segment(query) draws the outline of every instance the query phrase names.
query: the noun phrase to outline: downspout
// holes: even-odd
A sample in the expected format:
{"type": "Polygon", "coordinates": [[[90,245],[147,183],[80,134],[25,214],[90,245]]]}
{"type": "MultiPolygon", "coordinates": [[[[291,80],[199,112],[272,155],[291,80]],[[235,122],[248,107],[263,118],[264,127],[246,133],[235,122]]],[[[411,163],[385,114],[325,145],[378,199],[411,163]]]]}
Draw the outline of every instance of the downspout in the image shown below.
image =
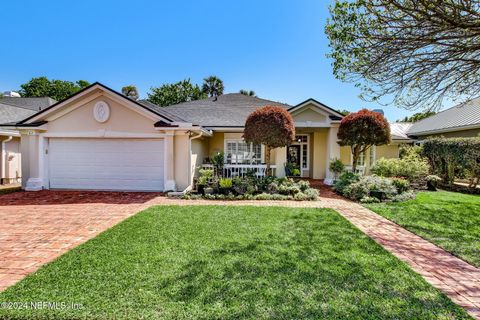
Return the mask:
{"type": "Polygon", "coordinates": [[[13,136],[9,136],[7,139],[2,141],[1,146],[1,160],[2,158],[1,165],[2,165],[1,169],[0,184],[3,184],[6,179],[6,167],[7,163],[6,154],[6,143],[10,142],[13,138],[13,136]]]}
{"type": "Polygon", "coordinates": [[[188,176],[189,186],[182,192],[184,193],[192,189],[192,176],[191,165],[192,147],[192,140],[194,140],[199,138],[204,135],[203,134],[203,132],[201,130],[200,133],[198,135],[190,137],[189,140],[189,148],[188,167],[188,176]]]}

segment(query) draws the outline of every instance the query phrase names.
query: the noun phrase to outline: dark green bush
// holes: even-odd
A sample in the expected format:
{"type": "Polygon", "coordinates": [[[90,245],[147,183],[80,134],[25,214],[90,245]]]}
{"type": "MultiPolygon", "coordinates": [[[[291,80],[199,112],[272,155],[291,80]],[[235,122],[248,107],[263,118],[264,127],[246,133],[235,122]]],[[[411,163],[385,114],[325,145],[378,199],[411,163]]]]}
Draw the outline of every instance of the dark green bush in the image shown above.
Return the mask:
{"type": "Polygon", "coordinates": [[[334,190],[339,193],[342,194],[344,193],[344,189],[349,185],[359,180],[359,175],[351,172],[344,172],[334,184],[334,190]]]}
{"type": "Polygon", "coordinates": [[[442,177],[444,182],[448,184],[453,184],[455,178],[468,178],[470,182],[469,187],[474,188],[478,185],[480,178],[480,138],[433,138],[425,141],[423,148],[422,154],[427,157],[431,166],[433,173],[442,177]]]}
{"type": "Polygon", "coordinates": [[[410,184],[408,180],[401,178],[392,178],[393,185],[396,187],[398,193],[402,193],[410,189],[410,184]]]}

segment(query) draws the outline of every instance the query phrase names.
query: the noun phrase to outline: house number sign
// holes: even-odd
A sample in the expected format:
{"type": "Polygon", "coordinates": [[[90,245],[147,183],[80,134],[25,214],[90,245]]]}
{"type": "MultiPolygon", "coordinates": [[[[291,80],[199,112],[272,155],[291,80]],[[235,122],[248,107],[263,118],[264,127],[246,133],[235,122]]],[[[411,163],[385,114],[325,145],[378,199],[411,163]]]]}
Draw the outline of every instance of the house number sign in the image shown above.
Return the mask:
{"type": "Polygon", "coordinates": [[[110,114],[110,108],[108,104],[104,101],[99,101],[95,104],[93,112],[94,116],[94,117],[96,121],[102,123],[106,122],[109,118],[110,114]]]}

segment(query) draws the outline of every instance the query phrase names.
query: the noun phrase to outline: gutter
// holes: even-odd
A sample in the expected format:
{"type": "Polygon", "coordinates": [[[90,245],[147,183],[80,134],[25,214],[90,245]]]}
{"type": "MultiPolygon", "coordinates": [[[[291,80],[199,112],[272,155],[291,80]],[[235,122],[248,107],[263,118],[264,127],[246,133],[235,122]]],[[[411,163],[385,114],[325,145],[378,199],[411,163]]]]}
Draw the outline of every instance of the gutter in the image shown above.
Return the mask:
{"type": "Polygon", "coordinates": [[[1,146],[1,160],[2,158],[1,165],[2,165],[1,169],[0,184],[4,184],[3,183],[6,179],[6,165],[7,161],[6,156],[6,143],[10,142],[13,138],[14,137],[10,135],[7,139],[2,141],[1,146]]]}

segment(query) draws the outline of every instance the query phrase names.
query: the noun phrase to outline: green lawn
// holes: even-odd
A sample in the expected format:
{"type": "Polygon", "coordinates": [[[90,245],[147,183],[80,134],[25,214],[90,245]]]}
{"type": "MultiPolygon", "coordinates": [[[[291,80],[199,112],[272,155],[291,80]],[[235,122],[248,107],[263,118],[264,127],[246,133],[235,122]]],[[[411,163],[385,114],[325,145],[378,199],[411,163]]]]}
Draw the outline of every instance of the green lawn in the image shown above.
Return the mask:
{"type": "Polygon", "coordinates": [[[374,204],[366,205],[370,209],[428,240],[438,245],[457,256],[474,265],[480,268],[480,196],[476,195],[469,195],[458,193],[439,191],[437,192],[422,192],[417,195],[417,199],[401,203],[374,204]]]}
{"type": "Polygon", "coordinates": [[[224,319],[252,318],[291,319],[309,318],[314,319],[453,319],[468,318],[467,314],[396,258],[391,255],[332,210],[270,207],[197,206],[179,207],[151,207],[61,257],[0,295],[0,301],[38,301],[75,303],[84,305],[81,310],[0,310],[0,318],[76,318],[99,319],[107,318],[224,319]]]}

